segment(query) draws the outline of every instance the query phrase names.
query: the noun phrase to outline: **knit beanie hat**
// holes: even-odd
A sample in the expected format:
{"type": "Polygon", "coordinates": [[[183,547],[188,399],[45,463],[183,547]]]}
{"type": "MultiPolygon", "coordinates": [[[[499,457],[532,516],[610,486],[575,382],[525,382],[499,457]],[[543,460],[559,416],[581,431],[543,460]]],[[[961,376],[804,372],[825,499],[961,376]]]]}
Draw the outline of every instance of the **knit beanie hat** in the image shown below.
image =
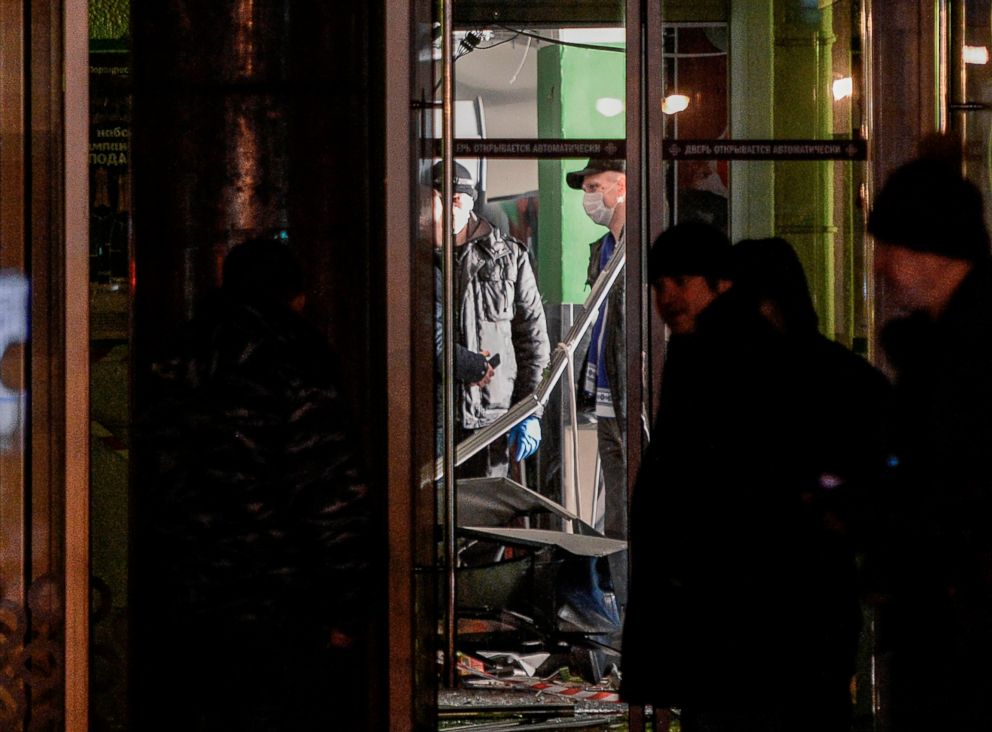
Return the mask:
{"type": "Polygon", "coordinates": [[[965,178],[950,164],[938,160],[921,158],[902,165],[891,174],[879,192],[867,223],[868,232],[882,242],[922,252],[930,252],[950,258],[976,261],[989,255],[989,235],[985,225],[982,195],[977,187],[965,178]]]}

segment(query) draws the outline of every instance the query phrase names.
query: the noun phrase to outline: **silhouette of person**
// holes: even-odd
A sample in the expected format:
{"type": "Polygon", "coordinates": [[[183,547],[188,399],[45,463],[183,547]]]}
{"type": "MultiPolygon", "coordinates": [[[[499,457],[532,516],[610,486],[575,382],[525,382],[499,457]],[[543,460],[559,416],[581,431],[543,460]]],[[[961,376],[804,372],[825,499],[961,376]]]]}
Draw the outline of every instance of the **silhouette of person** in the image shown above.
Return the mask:
{"type": "Polygon", "coordinates": [[[822,522],[805,497],[816,486],[819,464],[811,461],[806,427],[811,421],[805,388],[793,372],[800,360],[792,341],[737,284],[732,249],[723,232],[703,222],[685,222],[666,230],[651,247],[647,266],[661,316],[671,331],[658,416],[635,488],[631,523],[631,588],[623,645],[624,669],[621,693],[628,702],[681,709],[684,732],[715,731],[843,730],[849,726],[848,670],[828,645],[840,635],[850,644],[847,617],[837,621],[819,605],[832,599],[822,582],[830,578],[822,522]],[[842,668],[821,668],[824,660],[842,668]]]}
{"type": "MultiPolygon", "coordinates": [[[[589,349],[584,362],[580,386],[594,403],[597,429],[597,439],[605,490],[605,510],[603,532],[608,537],[623,540],[627,539],[627,504],[628,500],[625,440],[626,410],[625,288],[622,277],[615,282],[592,327],[589,349]]],[[[591,243],[586,285],[591,287],[617,250],[624,246],[626,214],[626,177],[624,160],[592,158],[583,169],[567,173],[566,182],[571,188],[583,191],[583,207],[590,220],[608,229],[599,239],[591,243]]],[[[626,567],[619,563],[615,573],[622,583],[620,575],[626,573],[626,567]]]]}
{"type": "Polygon", "coordinates": [[[920,158],[895,169],[880,190],[868,220],[868,230],[875,238],[874,266],[884,297],[897,313],[883,328],[881,340],[895,375],[894,405],[888,428],[891,468],[879,499],[875,550],[868,559],[883,598],[878,639],[890,662],[889,711],[893,730],[951,729],[975,730],[992,728],[992,671],[987,660],[992,649],[992,463],[989,448],[992,443],[992,267],[981,192],[947,161],[920,158]]]}
{"type": "Polygon", "coordinates": [[[810,459],[816,462],[818,493],[856,522],[861,498],[852,494],[870,490],[878,480],[883,458],[882,421],[890,399],[890,385],[882,372],[840,344],[824,336],[818,329],[818,319],[802,265],[793,247],[783,238],[744,239],[733,247],[734,295],[748,307],[756,308],[788,339],[793,358],[800,361],[795,373],[801,387],[807,384],[805,408],[814,418],[809,426],[816,431],[809,441],[810,459]]]}
{"type": "MultiPolygon", "coordinates": [[[[455,391],[455,416],[459,441],[505,414],[513,404],[535,391],[550,360],[550,349],[543,303],[524,243],[507,236],[473,211],[475,189],[469,170],[455,162],[452,206],[454,245],[456,335],[456,376],[460,381],[455,391]],[[480,358],[477,371],[461,373],[461,363],[480,358]],[[492,368],[482,356],[500,359],[498,367],[492,368]]],[[[518,462],[536,453],[542,437],[539,416],[531,415],[459,467],[459,477],[507,477],[510,455],[518,462]]],[[[435,247],[441,243],[443,166],[439,160],[432,168],[434,203],[435,247]]],[[[440,270],[440,252],[435,252],[435,283],[440,270]]],[[[436,323],[435,338],[441,335],[436,323]]],[[[435,299],[435,314],[440,313],[435,299]]]]}
{"type": "Polygon", "coordinates": [[[191,729],[297,730],[357,728],[364,712],[362,639],[375,558],[369,532],[369,501],[335,380],[333,359],[325,341],[298,312],[304,305],[302,273],[285,243],[259,239],[235,246],[224,261],[222,289],[216,301],[193,322],[187,345],[177,357],[156,366],[164,398],[144,415],[137,429],[139,479],[136,583],[142,599],[138,621],[140,632],[135,654],[139,686],[135,724],[141,729],[191,729]]]}
{"type": "Polygon", "coordinates": [[[818,319],[801,262],[791,244],[780,238],[742,240],[733,247],[734,296],[746,307],[757,309],[785,337],[790,381],[782,387],[791,390],[803,421],[793,426],[805,435],[795,459],[799,471],[797,481],[805,511],[802,517],[809,541],[803,579],[795,583],[796,594],[804,592],[810,643],[804,661],[806,676],[821,687],[823,718],[837,720],[834,729],[847,730],[851,713],[850,683],[855,671],[862,615],[856,553],[864,548],[863,530],[870,501],[883,465],[883,417],[890,399],[890,385],[882,372],[818,330],[818,319]]]}

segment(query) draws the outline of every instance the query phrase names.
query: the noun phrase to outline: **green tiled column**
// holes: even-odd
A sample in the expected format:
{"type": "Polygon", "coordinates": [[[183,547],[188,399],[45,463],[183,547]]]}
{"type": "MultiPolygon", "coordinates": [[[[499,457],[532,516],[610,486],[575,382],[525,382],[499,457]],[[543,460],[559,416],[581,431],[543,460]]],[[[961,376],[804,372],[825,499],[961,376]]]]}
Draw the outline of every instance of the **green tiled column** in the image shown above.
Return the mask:
{"type": "MultiPolygon", "coordinates": [[[[800,7],[790,0],[778,0],[775,9],[775,36],[774,87],[775,109],[774,131],[776,138],[803,138],[832,139],[833,114],[831,90],[833,33],[832,28],[832,8],[828,5],[819,9],[800,7]]],[[[777,234],[786,238],[794,245],[805,267],[823,332],[832,336],[835,331],[834,247],[837,228],[833,220],[834,163],[830,161],[793,162],[785,161],[775,165],[775,228],[777,234]]]]}

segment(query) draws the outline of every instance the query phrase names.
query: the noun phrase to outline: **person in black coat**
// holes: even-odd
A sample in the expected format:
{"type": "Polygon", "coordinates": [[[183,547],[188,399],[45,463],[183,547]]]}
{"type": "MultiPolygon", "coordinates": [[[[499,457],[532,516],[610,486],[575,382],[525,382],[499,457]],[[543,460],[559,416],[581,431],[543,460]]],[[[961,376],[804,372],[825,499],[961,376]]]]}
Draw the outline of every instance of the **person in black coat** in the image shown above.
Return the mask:
{"type": "Polygon", "coordinates": [[[794,458],[805,511],[802,517],[809,540],[805,589],[812,641],[805,666],[824,692],[824,717],[836,719],[836,730],[847,729],[851,708],[849,686],[855,670],[861,620],[860,593],[856,556],[866,549],[865,524],[884,462],[883,419],[891,399],[891,387],[882,372],[821,332],[803,268],[793,247],[783,238],[742,240],[733,248],[734,295],[746,307],[757,309],[786,339],[789,379],[783,386],[794,393],[803,422],[794,426],[805,435],[794,458]]]}
{"type": "Polygon", "coordinates": [[[302,275],[284,242],[256,240],[237,245],[225,259],[223,289],[191,324],[184,347],[173,357],[156,364],[159,400],[144,413],[136,426],[137,467],[135,593],[138,598],[134,722],[137,729],[358,730],[364,717],[363,642],[377,560],[370,529],[370,503],[328,345],[298,312],[303,303],[302,275]]]}
{"type": "Polygon", "coordinates": [[[805,427],[809,436],[804,453],[814,477],[816,490],[810,499],[821,503],[831,516],[826,520],[842,522],[844,531],[862,529],[868,498],[879,478],[883,461],[883,419],[891,401],[891,387],[883,373],[864,359],[821,333],[803,268],[793,247],[782,238],[741,240],[733,249],[734,295],[749,307],[758,309],[787,339],[794,364],[792,374],[794,385],[803,395],[803,410],[813,417],[805,427]]]}
{"type": "Polygon", "coordinates": [[[878,195],[867,225],[876,242],[874,265],[886,298],[899,314],[884,326],[881,339],[896,375],[894,407],[889,424],[891,469],[879,500],[875,533],[878,539],[869,564],[884,602],[879,623],[880,642],[889,659],[891,684],[885,696],[893,730],[986,730],[992,728],[992,540],[992,267],[981,192],[948,163],[918,158],[893,171],[878,195]]]}
{"type": "Polygon", "coordinates": [[[671,331],[658,417],[634,492],[631,533],[631,594],[624,634],[622,696],[629,702],[681,710],[684,732],[762,730],[843,730],[850,719],[848,650],[838,653],[828,646],[841,637],[849,648],[857,602],[832,601],[837,585],[821,519],[808,500],[826,466],[812,461],[808,391],[794,370],[803,363],[792,340],[760,310],[757,301],[735,283],[732,248],[719,230],[703,223],[684,223],[665,231],[653,245],[647,264],[662,316],[671,331]]]}

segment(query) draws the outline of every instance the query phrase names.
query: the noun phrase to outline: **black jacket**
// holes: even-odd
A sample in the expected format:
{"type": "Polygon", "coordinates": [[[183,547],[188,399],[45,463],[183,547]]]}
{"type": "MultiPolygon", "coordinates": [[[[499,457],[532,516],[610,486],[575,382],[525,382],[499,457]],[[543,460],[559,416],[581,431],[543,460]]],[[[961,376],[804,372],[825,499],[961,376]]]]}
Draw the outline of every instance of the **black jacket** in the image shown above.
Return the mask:
{"type": "MultiPolygon", "coordinates": [[[[457,341],[454,345],[454,376],[456,380],[465,384],[471,384],[477,382],[485,376],[488,367],[487,358],[481,353],[471,351],[457,341]]],[[[443,271],[439,253],[435,250],[434,257],[434,275],[435,297],[434,322],[435,356],[439,380],[443,372],[441,361],[443,350],[443,271]]]]}
{"type": "Polygon", "coordinates": [[[184,352],[157,367],[163,399],[141,417],[136,433],[141,479],[139,489],[142,559],[155,571],[154,591],[176,617],[198,617],[199,621],[271,628],[272,623],[307,622],[328,627],[360,624],[368,601],[366,580],[371,559],[367,489],[359,468],[329,349],[315,330],[288,308],[262,307],[244,303],[223,303],[195,325],[184,352]]]}
{"type": "Polygon", "coordinates": [[[188,344],[175,358],[157,363],[159,401],[142,415],[135,429],[135,547],[132,580],[136,710],[135,726],[141,729],[326,729],[330,717],[340,729],[354,729],[365,705],[352,680],[335,678],[338,668],[352,668],[361,660],[378,562],[370,528],[370,502],[327,347],[316,331],[288,307],[225,301],[195,323],[188,344]],[[351,639],[350,649],[332,639],[351,639]]]}
{"type": "Polygon", "coordinates": [[[783,699],[832,699],[843,715],[857,634],[857,601],[853,579],[853,561],[824,526],[822,513],[811,499],[827,466],[817,410],[823,399],[810,389],[815,352],[822,357],[822,345],[800,346],[777,331],[752,308],[744,307],[728,294],[720,297],[700,315],[695,334],[672,338],[664,372],[660,410],[635,488],[631,516],[631,588],[624,634],[622,695],[628,702],[694,708],[753,703],[768,696],[768,679],[776,678],[774,695],[783,699]]]}
{"type": "MultiPolygon", "coordinates": [[[[917,704],[914,684],[923,678],[936,695],[936,681],[944,683],[942,706],[965,710],[992,682],[986,654],[992,647],[992,262],[979,262],[956,290],[943,313],[934,322],[920,314],[889,324],[883,334],[884,345],[897,371],[894,409],[889,424],[892,468],[879,499],[875,534],[878,541],[869,557],[880,591],[888,596],[880,628],[886,648],[893,652],[894,693],[901,698],[897,706],[917,704]]],[[[980,720],[967,719],[986,728],[992,721],[992,713],[987,708],[980,720]]]]}

